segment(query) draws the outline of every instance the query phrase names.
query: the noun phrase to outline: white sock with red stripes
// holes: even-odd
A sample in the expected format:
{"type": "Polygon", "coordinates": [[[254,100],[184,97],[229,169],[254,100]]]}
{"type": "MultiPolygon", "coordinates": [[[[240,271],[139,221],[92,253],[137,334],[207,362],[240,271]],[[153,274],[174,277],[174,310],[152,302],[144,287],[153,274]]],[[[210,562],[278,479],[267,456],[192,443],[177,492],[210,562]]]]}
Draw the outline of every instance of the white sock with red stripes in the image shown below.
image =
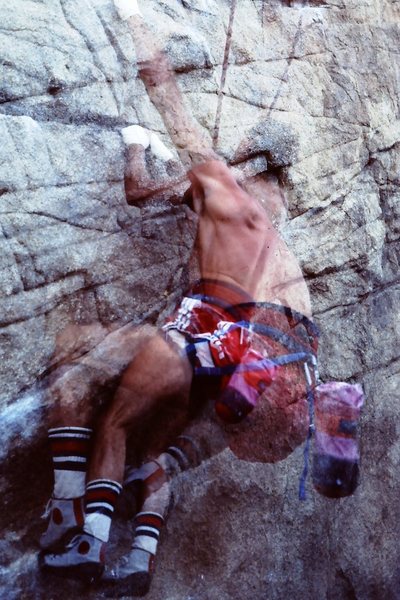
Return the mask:
{"type": "Polygon", "coordinates": [[[89,482],[86,487],[85,502],[85,512],[84,531],[89,534],[105,542],[108,542],[112,518],[116,502],[121,491],[122,487],[118,482],[106,479],[99,479],[89,482]]]}
{"type": "Polygon", "coordinates": [[[134,549],[144,550],[155,556],[157,551],[157,547],[159,540],[161,530],[164,523],[164,519],[162,515],[156,512],[148,511],[142,511],[135,516],[135,535],[132,547],[134,549]]]}
{"type": "Polygon", "coordinates": [[[61,427],[49,429],[48,434],[50,443],[53,462],[54,474],[54,481],[53,498],[62,499],[70,499],[83,496],[85,491],[85,483],[87,464],[89,454],[92,431],[91,429],[82,427],[61,427]]]}

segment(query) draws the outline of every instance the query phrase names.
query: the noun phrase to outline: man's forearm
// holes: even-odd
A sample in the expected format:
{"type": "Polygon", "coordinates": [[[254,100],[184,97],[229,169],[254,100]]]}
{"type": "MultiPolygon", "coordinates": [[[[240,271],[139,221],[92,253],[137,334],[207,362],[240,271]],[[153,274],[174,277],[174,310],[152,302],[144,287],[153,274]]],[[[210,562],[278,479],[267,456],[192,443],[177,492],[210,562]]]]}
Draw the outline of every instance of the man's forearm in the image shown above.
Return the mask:
{"type": "Polygon", "coordinates": [[[139,75],[145,86],[150,99],[159,112],[183,162],[188,166],[207,160],[219,158],[212,148],[210,140],[186,109],[183,100],[181,93],[177,84],[175,74],[165,54],[156,45],[154,41],[154,35],[147,26],[142,17],[138,15],[133,15],[127,20],[135,43],[139,75]]]}

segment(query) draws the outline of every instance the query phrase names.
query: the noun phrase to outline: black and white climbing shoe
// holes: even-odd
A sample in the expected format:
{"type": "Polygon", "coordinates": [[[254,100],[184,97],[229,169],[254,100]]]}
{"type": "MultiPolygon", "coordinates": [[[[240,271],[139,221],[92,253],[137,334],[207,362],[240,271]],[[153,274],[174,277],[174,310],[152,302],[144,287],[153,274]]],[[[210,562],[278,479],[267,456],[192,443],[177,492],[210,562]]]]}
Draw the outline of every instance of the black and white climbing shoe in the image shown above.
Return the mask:
{"type": "Polygon", "coordinates": [[[112,568],[106,569],[100,582],[104,590],[106,597],[111,597],[116,598],[124,596],[142,597],[148,593],[150,586],[154,569],[154,556],[150,553],[144,550],[137,548],[132,548],[128,554],[122,557],[118,563],[112,568]]]}
{"type": "Polygon", "coordinates": [[[84,520],[83,505],[83,497],[71,499],[61,499],[51,498],[47,504],[43,518],[48,520],[47,530],[41,536],[39,543],[41,550],[47,552],[59,552],[63,550],[67,542],[75,535],[82,530],[84,520]]]}
{"type": "Polygon", "coordinates": [[[74,536],[62,552],[56,553],[48,553],[42,552],[39,557],[39,566],[43,572],[50,573],[64,577],[68,577],[82,580],[88,583],[93,583],[100,578],[103,573],[105,566],[104,562],[105,548],[106,543],[86,533],[82,533],[74,536]]]}

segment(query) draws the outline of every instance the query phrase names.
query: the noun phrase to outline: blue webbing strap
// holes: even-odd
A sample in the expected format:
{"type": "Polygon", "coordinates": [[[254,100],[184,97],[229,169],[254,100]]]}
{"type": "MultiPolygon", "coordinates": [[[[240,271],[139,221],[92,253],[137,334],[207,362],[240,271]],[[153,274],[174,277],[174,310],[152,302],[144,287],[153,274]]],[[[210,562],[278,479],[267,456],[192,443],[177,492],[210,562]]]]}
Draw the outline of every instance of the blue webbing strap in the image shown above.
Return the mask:
{"type": "MultiPolygon", "coordinates": [[[[306,361],[304,364],[304,371],[306,382],[306,390],[309,412],[309,428],[303,452],[304,462],[303,471],[299,483],[299,501],[306,501],[306,483],[309,467],[309,458],[312,436],[315,430],[314,418],[315,398],[311,378],[309,366],[306,361]]],[[[315,383],[319,384],[319,377],[316,364],[316,360],[313,355],[311,361],[314,373],[315,383]]]]}
{"type": "Polygon", "coordinates": [[[293,340],[293,338],[277,329],[272,327],[257,323],[253,323],[251,328],[253,332],[268,337],[281,344],[291,352],[294,353],[301,352],[305,352],[309,351],[307,347],[297,341],[293,340]]]}
{"type": "Polygon", "coordinates": [[[205,376],[221,376],[241,372],[254,371],[267,369],[273,366],[282,366],[297,362],[306,361],[310,359],[310,353],[295,353],[293,354],[284,355],[271,359],[264,359],[250,363],[244,364],[240,363],[236,365],[228,365],[221,367],[194,367],[194,375],[205,376]]]}
{"type": "Polygon", "coordinates": [[[300,324],[304,326],[308,334],[310,334],[315,337],[319,337],[320,332],[316,324],[303,314],[289,307],[266,302],[255,302],[251,303],[241,303],[234,306],[240,309],[248,310],[253,308],[257,309],[264,308],[271,311],[285,315],[288,319],[292,319],[296,322],[295,327],[300,324]]]}

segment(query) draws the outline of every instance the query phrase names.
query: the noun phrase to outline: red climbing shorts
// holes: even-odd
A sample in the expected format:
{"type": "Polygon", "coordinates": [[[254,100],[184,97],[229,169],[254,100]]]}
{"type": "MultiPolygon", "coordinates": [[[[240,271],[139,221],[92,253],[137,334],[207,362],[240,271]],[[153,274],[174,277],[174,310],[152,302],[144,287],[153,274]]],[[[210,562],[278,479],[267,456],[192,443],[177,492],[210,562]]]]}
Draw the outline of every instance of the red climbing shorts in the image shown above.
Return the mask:
{"type": "Polygon", "coordinates": [[[200,280],[192,289],[189,295],[184,297],[176,312],[163,328],[168,338],[177,343],[186,354],[193,368],[194,376],[192,390],[194,397],[200,391],[211,393],[215,400],[215,410],[224,422],[239,423],[256,405],[260,396],[275,377],[277,367],[270,361],[262,338],[251,331],[251,318],[254,304],[249,296],[242,290],[228,283],[211,280],[200,280]]]}

